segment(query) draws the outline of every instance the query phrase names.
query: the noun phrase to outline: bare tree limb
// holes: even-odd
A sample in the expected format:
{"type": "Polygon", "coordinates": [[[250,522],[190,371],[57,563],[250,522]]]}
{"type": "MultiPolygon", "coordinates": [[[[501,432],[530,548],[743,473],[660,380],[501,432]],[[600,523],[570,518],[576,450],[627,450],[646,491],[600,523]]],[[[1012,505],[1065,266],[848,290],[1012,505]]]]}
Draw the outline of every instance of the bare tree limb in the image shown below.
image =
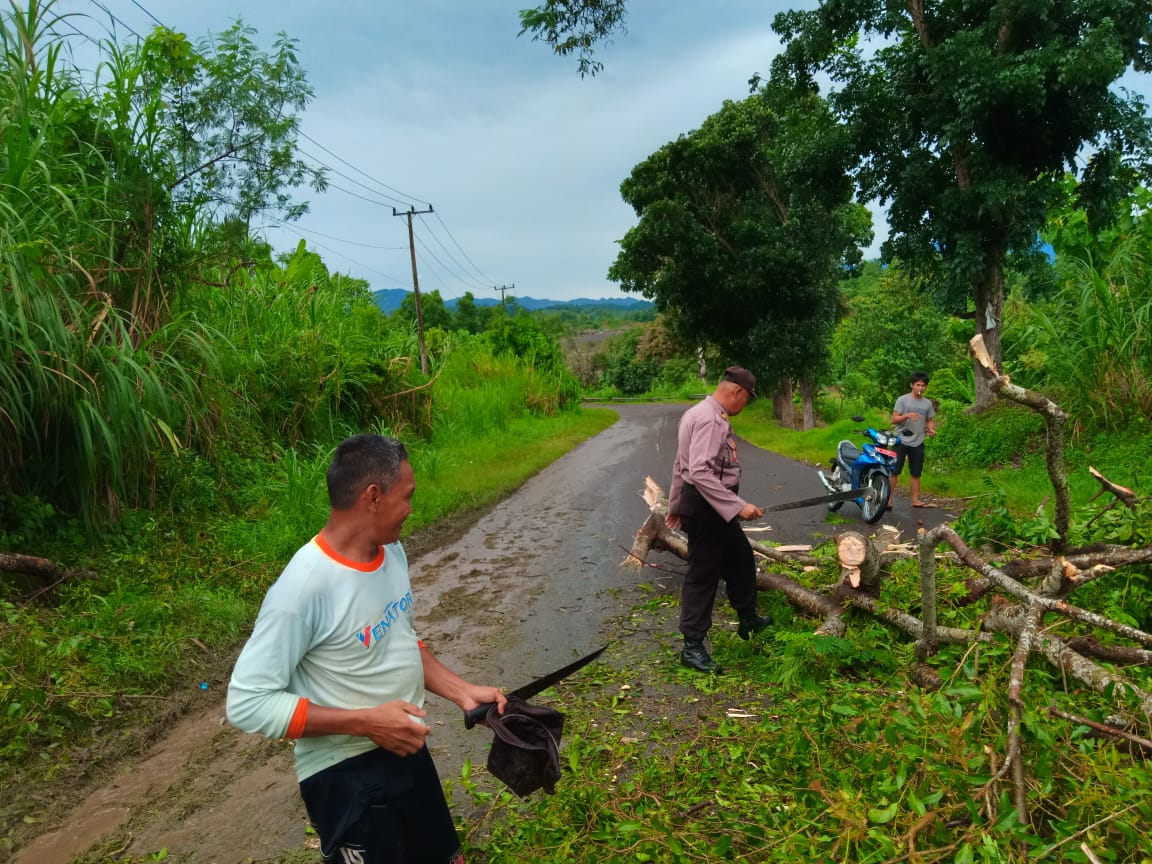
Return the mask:
{"type": "Polygon", "coordinates": [[[1120,502],[1130,509],[1134,508],[1136,504],[1136,495],[1134,491],[1116,484],[1109,480],[1093,467],[1089,466],[1089,474],[1095,478],[1102,485],[1103,489],[1097,493],[1098,495],[1105,491],[1112,493],[1120,502]]]}
{"type": "Polygon", "coordinates": [[[1062,711],[1054,706],[1050,706],[1047,711],[1053,715],[1090,728],[1102,733],[1123,739],[1138,746],[1148,753],[1152,755],[1152,740],[1131,734],[1121,729],[1062,711]]]}
{"type": "MultiPolygon", "coordinates": [[[[922,638],[923,626],[920,620],[902,611],[884,607],[879,600],[848,589],[842,589],[841,596],[853,606],[869,612],[878,618],[902,630],[914,638],[922,638]]],[[[990,633],[946,627],[938,627],[936,631],[938,642],[963,644],[975,641],[990,642],[994,639],[990,633]]]]}
{"type": "Polygon", "coordinates": [[[1068,418],[1066,413],[1056,404],[1042,395],[1015,385],[995,367],[981,334],[977,333],[969,343],[980,370],[990,390],[1000,396],[1036,411],[1044,417],[1046,425],[1046,466],[1055,497],[1055,526],[1059,536],[1053,545],[1056,552],[1064,551],[1067,542],[1070,520],[1070,494],[1064,464],[1064,441],[1063,428],[1068,418]]]}
{"type": "Polygon", "coordinates": [[[89,570],[69,567],[59,562],[45,558],[18,553],[0,552],[0,573],[18,573],[47,583],[20,597],[19,602],[26,603],[46,593],[59,584],[73,578],[95,579],[98,574],[89,570]]]}
{"type": "Polygon", "coordinates": [[[1069,647],[1081,654],[1121,665],[1152,665],[1152,651],[1125,646],[1109,645],[1100,643],[1095,637],[1089,635],[1068,640],[1069,647]]]}
{"type": "MultiPolygon", "coordinates": [[[[1114,545],[1104,545],[1097,549],[1064,556],[1064,560],[1081,570],[1090,569],[1098,565],[1115,567],[1152,562],[1152,546],[1137,548],[1114,545]]],[[[1007,575],[1017,580],[1021,580],[1040,575],[1049,569],[1054,558],[1046,556],[1041,558],[1019,559],[1007,563],[1000,569],[1007,575]]]]}
{"type": "Polygon", "coordinates": [[[1004,591],[1026,602],[1039,604],[1049,611],[1057,612],[1075,620],[1116,633],[1144,644],[1152,645],[1152,635],[1097,614],[1071,605],[1061,599],[1045,597],[1030,590],[974,554],[950,526],[944,525],[938,527],[938,538],[952,547],[965,565],[980,573],[1004,591]]]}

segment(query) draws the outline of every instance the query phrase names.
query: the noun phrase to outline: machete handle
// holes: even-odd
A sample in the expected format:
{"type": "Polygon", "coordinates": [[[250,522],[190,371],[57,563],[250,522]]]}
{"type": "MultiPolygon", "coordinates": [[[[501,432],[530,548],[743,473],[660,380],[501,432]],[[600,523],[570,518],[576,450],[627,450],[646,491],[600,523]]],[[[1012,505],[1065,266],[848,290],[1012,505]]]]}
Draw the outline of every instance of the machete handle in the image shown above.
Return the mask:
{"type": "Polygon", "coordinates": [[[494,707],[497,703],[492,702],[481,704],[472,709],[464,712],[464,725],[466,729],[472,729],[475,725],[479,724],[483,725],[489,710],[494,707]]]}

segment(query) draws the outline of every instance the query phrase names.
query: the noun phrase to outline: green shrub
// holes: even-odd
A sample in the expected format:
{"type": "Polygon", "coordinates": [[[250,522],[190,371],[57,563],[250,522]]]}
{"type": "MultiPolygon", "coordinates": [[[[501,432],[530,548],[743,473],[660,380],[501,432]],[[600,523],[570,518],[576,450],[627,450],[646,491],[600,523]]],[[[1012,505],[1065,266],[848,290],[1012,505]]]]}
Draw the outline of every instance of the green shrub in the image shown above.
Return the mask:
{"type": "Polygon", "coordinates": [[[961,343],[957,341],[950,317],[935,308],[898,270],[892,269],[876,282],[865,285],[848,301],[848,315],[838,326],[833,337],[831,367],[839,388],[846,397],[871,405],[891,407],[899,395],[907,392],[912,371],[947,369],[965,362],[961,343]]]}
{"type": "Polygon", "coordinates": [[[938,434],[932,442],[932,450],[953,465],[969,468],[990,467],[1006,467],[1018,464],[1029,455],[1042,448],[1045,425],[1042,417],[1035,412],[1011,403],[997,401],[989,411],[978,414],[966,411],[963,404],[944,401],[941,405],[938,434]]]}
{"type": "Polygon", "coordinates": [[[625,395],[633,396],[642,394],[652,389],[663,366],[658,360],[640,357],[639,346],[642,332],[634,329],[628,331],[612,340],[606,353],[605,366],[602,378],[602,383],[615,388],[625,395]]]}

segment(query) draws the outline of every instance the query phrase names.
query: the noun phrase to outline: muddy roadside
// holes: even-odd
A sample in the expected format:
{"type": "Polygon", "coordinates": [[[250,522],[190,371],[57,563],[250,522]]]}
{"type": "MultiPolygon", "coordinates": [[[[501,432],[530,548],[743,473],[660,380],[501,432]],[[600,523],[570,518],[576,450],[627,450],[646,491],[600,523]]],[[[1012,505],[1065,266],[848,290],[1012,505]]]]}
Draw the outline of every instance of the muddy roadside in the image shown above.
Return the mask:
{"type": "MultiPolygon", "coordinates": [[[[421,635],[440,658],[469,678],[511,689],[607,642],[613,645],[604,662],[634,663],[636,657],[658,651],[657,662],[674,662],[674,648],[629,622],[629,611],[642,597],[641,585],[654,577],[623,566],[627,551],[648,510],[639,494],[648,475],[666,484],[681,406],[617,405],[620,421],[539,473],[503,502],[481,513],[466,514],[406,539],[421,635]]],[[[27,790],[38,800],[35,815],[9,838],[24,848],[7,860],[25,864],[146,860],[162,850],[177,864],[317,861],[297,793],[288,745],[238,733],[224,722],[222,698],[234,656],[205,658],[198,678],[208,686],[177,695],[150,725],[108,744],[125,758],[99,770],[94,755],[76,754],[55,788],[27,790]]],[[[812,468],[747,446],[741,452],[747,497],[760,504],[820,495],[812,468]]],[[[456,777],[465,761],[482,766],[490,738],[481,730],[465,731],[456,706],[430,695],[431,749],[444,780],[456,777]]],[[[833,532],[821,507],[775,514],[762,525],[762,538],[783,543],[814,542],[833,532]]],[[[899,501],[892,519],[913,534],[920,517],[946,519],[945,510],[902,514],[899,501]]],[[[658,576],[665,590],[677,590],[679,562],[672,559],[658,576]]]]}

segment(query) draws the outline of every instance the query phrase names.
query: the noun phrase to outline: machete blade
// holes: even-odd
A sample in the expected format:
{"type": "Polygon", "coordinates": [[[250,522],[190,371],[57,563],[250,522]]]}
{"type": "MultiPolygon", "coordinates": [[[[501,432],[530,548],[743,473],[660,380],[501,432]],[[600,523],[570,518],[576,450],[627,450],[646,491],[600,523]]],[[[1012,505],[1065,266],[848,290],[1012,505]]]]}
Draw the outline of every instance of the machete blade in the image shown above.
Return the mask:
{"type": "Polygon", "coordinates": [[[763,512],[776,512],[807,507],[837,501],[851,500],[857,498],[873,499],[876,493],[872,487],[867,487],[847,490],[818,497],[764,507],[763,512]]]}
{"type": "MultiPolygon", "coordinates": [[[[513,690],[507,694],[508,698],[517,698],[526,700],[569,676],[597,658],[608,647],[606,645],[556,670],[513,690]]],[[[487,713],[495,703],[484,703],[466,712],[464,720],[466,729],[470,729],[478,723],[482,722],[487,713]]]]}

